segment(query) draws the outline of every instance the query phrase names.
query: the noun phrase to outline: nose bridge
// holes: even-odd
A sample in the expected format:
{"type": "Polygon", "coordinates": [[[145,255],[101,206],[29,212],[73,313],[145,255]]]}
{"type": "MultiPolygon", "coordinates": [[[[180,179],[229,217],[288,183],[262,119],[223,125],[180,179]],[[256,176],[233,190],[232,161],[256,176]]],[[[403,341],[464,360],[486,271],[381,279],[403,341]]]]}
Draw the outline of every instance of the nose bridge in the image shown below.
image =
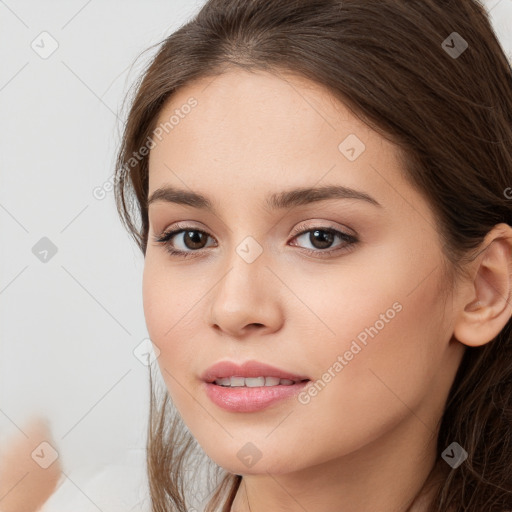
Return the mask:
{"type": "Polygon", "coordinates": [[[239,295],[242,294],[245,298],[260,293],[260,286],[268,281],[268,276],[264,275],[269,272],[266,266],[269,262],[265,251],[262,244],[256,240],[253,236],[249,235],[243,238],[232,250],[231,255],[227,258],[226,265],[228,268],[227,273],[220,284],[229,294],[234,292],[236,300],[240,299],[239,295]]]}
{"type": "Polygon", "coordinates": [[[271,283],[273,276],[267,267],[270,263],[267,252],[260,243],[253,236],[247,235],[232,249],[233,252],[226,258],[225,265],[226,270],[222,278],[213,291],[211,309],[211,321],[222,329],[235,334],[249,324],[260,324],[268,326],[275,324],[278,320],[279,308],[276,303],[278,296],[273,289],[271,283]]]}

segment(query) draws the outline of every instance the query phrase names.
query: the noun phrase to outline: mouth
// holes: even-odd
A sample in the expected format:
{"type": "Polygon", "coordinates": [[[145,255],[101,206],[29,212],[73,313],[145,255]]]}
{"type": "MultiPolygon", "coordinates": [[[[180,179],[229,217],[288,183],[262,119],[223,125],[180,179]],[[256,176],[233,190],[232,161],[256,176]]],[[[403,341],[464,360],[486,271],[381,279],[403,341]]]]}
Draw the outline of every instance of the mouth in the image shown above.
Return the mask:
{"type": "Polygon", "coordinates": [[[310,380],[309,376],[296,374],[280,368],[258,361],[253,360],[239,364],[232,361],[220,361],[209,368],[201,375],[201,379],[207,383],[215,383],[216,385],[234,387],[258,387],[284,385],[290,385],[307,380],[310,380]]]}
{"type": "Polygon", "coordinates": [[[214,379],[207,382],[218,386],[232,388],[246,387],[249,388],[265,387],[288,386],[292,386],[296,384],[310,381],[310,379],[301,379],[297,380],[268,376],[251,377],[235,376],[230,377],[226,377],[214,379]]]}
{"type": "Polygon", "coordinates": [[[237,413],[247,413],[260,411],[272,405],[290,406],[293,402],[290,400],[300,394],[305,387],[309,384],[310,380],[306,379],[298,381],[280,379],[274,378],[278,383],[274,384],[274,379],[267,385],[262,385],[263,377],[259,378],[252,378],[234,377],[218,379],[219,383],[225,380],[234,380],[233,384],[244,384],[242,385],[227,385],[214,382],[204,382],[204,391],[209,399],[219,407],[230,412],[237,413]]]}
{"type": "Polygon", "coordinates": [[[240,364],[230,361],[222,361],[218,362],[205,371],[201,377],[203,381],[204,391],[211,401],[219,407],[231,412],[252,412],[259,411],[274,404],[291,404],[291,398],[298,395],[311,379],[304,375],[299,375],[265,363],[252,360],[240,364]]]}

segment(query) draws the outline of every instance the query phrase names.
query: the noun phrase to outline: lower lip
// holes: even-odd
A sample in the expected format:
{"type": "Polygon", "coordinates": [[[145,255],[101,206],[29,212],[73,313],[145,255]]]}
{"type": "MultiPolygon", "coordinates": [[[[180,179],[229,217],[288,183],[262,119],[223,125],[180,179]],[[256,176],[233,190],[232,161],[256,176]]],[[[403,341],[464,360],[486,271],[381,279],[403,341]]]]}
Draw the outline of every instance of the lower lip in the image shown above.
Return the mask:
{"type": "Polygon", "coordinates": [[[261,410],[280,400],[295,396],[311,381],[303,381],[290,385],[285,385],[254,387],[226,387],[210,383],[204,383],[207,396],[217,405],[226,410],[234,412],[252,412],[261,410]]]}

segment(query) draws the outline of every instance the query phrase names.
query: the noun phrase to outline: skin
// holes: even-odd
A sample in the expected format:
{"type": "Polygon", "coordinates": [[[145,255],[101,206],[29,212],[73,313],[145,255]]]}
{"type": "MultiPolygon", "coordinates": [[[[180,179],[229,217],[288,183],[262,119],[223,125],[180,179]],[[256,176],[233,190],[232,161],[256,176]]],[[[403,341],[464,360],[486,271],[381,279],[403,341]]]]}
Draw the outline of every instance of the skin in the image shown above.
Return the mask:
{"type": "Polygon", "coordinates": [[[150,152],[149,194],[168,184],[207,195],[217,208],[217,215],[194,207],[159,201],[149,205],[150,230],[143,277],[144,312],[150,337],[160,351],[159,366],[172,399],[186,425],[210,458],[227,471],[244,476],[232,511],[387,512],[426,510],[428,499],[417,499],[436,460],[436,427],[466,346],[480,346],[495,338],[509,318],[511,229],[503,223],[489,233],[478,256],[468,268],[468,278],[457,281],[445,297],[442,248],[431,209],[422,196],[404,180],[397,148],[363,123],[319,85],[293,75],[231,70],[215,79],[205,77],[178,90],[161,111],[158,122],[164,122],[192,96],[199,102],[150,152]],[[359,333],[372,326],[396,301],[403,307],[307,405],[292,398],[251,414],[221,410],[204,394],[200,374],[218,360],[259,360],[317,380],[346,352],[359,333]],[[330,184],[350,186],[373,196],[382,208],[354,199],[332,199],[279,211],[264,208],[265,195],[294,188],[330,184]],[[170,243],[176,249],[195,253],[188,259],[172,256],[153,238],[180,222],[207,233],[198,250],[180,233],[170,243]],[[358,241],[349,251],[337,236],[326,250],[308,235],[293,235],[298,225],[301,231],[329,227],[357,235],[358,241]],[[367,148],[355,161],[349,161],[337,147],[350,134],[356,134],[367,148]],[[250,265],[235,250],[248,235],[256,239],[264,252],[250,265]],[[250,468],[236,455],[249,441],[261,452],[261,459],[250,468]],[[324,258],[321,251],[340,249],[324,258]]]}
{"type": "Polygon", "coordinates": [[[45,418],[34,417],[24,427],[22,433],[9,439],[0,449],[0,512],[35,512],[39,510],[57,488],[61,475],[60,459],[56,458],[51,464],[36,464],[37,458],[51,453],[40,443],[48,443],[55,449],[56,445],[50,427],[45,418]]]}

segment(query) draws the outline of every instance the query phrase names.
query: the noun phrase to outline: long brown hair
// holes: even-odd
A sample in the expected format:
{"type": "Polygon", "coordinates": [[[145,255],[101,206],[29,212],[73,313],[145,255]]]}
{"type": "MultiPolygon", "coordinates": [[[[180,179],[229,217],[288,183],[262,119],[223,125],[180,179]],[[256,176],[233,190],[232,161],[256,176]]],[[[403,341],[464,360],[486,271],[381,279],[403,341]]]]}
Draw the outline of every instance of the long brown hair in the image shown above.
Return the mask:
{"type": "MultiPolygon", "coordinates": [[[[512,71],[482,5],[473,0],[208,0],[195,17],[165,39],[135,88],[116,165],[115,182],[116,202],[122,221],[145,256],[148,236],[148,158],[141,150],[153,136],[158,115],[170,95],[195,79],[218,75],[235,66],[248,70],[290,71],[323,85],[350,108],[354,114],[400,148],[407,180],[425,196],[434,212],[447,261],[454,276],[464,272],[464,264],[494,225],[503,222],[512,225],[512,206],[506,190],[512,186],[512,71]]],[[[479,348],[467,347],[453,384],[440,423],[436,469],[443,476],[428,512],[469,511],[504,511],[512,508],[512,335],[510,321],[493,341],[479,348]],[[468,452],[467,461],[452,470],[440,455],[455,440],[468,452]]],[[[151,402],[147,449],[151,499],[153,512],[187,511],[187,503],[183,486],[185,469],[196,446],[165,391],[159,407],[150,374],[151,402]]],[[[206,509],[229,511],[242,477],[224,472],[206,509]]]]}

